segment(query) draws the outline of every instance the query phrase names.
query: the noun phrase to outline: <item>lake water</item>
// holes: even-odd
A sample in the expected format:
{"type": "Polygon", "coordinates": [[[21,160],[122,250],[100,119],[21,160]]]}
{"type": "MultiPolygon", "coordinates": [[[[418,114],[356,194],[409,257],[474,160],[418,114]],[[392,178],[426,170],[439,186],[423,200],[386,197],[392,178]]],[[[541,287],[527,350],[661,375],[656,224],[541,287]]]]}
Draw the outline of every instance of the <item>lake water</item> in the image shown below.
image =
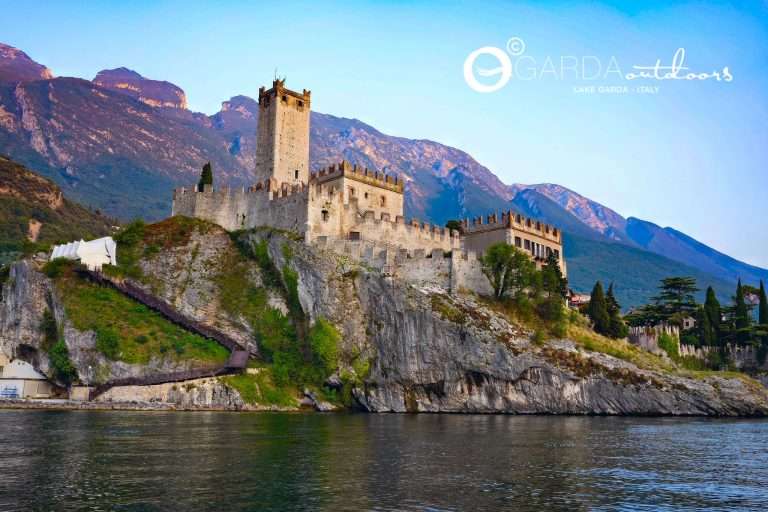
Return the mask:
{"type": "Polygon", "coordinates": [[[733,420],[431,415],[350,415],[178,412],[0,411],[0,511],[56,510],[119,511],[414,510],[768,510],[768,420],[733,420]]]}

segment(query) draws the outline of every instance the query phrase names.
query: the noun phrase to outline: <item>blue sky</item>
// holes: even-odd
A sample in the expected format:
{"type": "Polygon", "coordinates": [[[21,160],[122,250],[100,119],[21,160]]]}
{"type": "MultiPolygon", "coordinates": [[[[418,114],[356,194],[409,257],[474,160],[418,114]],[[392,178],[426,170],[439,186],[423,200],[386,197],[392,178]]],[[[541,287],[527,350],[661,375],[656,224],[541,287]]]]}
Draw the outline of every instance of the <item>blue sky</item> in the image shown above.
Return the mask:
{"type": "MultiPolygon", "coordinates": [[[[355,117],[389,134],[435,140],[465,150],[509,184],[549,182],[562,184],[623,214],[675,227],[724,252],[768,268],[768,2],[514,2],[345,2],[66,2],[0,1],[5,22],[0,40],[20,48],[61,76],[93,77],[100,69],[127,66],[150,78],[169,80],[185,89],[191,109],[213,114],[223,100],[240,93],[256,97],[259,85],[270,83],[276,67],[291,87],[312,89],[314,110],[340,116],[355,117]],[[530,68],[540,75],[548,56],[558,67],[562,56],[594,56],[605,67],[613,56],[624,74],[636,65],[670,64],[677,48],[686,48],[685,65],[699,74],[729,67],[733,81],[632,81],[631,85],[659,86],[656,94],[577,92],[574,87],[627,84],[615,76],[589,81],[549,74],[526,81],[530,68]],[[462,67],[467,54],[482,46],[504,47],[511,36],[524,39],[526,63],[499,92],[477,94],[465,84],[462,67]]],[[[479,59],[478,66],[492,67],[493,62],[479,59]]]]}

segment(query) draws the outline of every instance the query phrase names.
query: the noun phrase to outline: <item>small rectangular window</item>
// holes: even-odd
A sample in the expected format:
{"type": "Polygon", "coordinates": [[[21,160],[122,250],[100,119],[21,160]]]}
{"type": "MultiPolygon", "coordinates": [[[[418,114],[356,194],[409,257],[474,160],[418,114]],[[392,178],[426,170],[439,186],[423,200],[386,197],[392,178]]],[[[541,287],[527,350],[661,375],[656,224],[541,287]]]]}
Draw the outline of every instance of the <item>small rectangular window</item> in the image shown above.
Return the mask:
{"type": "Polygon", "coordinates": [[[515,239],[515,246],[519,248],[521,247],[522,243],[522,242],[521,238],[516,236],[515,239]]]}

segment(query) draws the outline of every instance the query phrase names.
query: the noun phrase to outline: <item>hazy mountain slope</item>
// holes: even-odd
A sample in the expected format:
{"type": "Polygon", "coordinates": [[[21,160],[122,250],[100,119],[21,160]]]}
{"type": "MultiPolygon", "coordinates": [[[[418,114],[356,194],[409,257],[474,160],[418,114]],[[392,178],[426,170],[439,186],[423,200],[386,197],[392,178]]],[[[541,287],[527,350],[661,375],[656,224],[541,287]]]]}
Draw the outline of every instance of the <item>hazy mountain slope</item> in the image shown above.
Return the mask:
{"type": "MultiPolygon", "coordinates": [[[[646,251],[615,242],[606,242],[587,239],[565,232],[565,256],[567,261],[569,282],[574,289],[589,292],[596,281],[600,279],[606,287],[609,283],[614,282],[618,299],[624,309],[646,303],[657,294],[659,281],[668,276],[691,276],[696,278],[698,286],[704,290],[711,285],[715,289],[720,300],[725,303],[729,303],[735,290],[735,282],[719,278],[695,268],[646,251]]],[[[702,290],[698,295],[699,300],[703,301],[704,295],[702,290]]]]}
{"type": "Polygon", "coordinates": [[[81,206],[64,197],[60,188],[48,180],[30,171],[24,167],[0,155],[0,262],[4,261],[9,254],[22,251],[25,242],[36,242],[42,246],[55,242],[64,242],[83,238],[87,239],[109,234],[112,221],[81,206]]]}
{"type": "Polygon", "coordinates": [[[163,217],[169,213],[172,188],[176,185],[191,182],[198,173],[203,162],[212,161],[219,180],[243,184],[248,171],[229,152],[226,142],[211,129],[189,115],[166,115],[166,109],[156,109],[126,95],[103,88],[85,80],[70,78],[57,79],[0,85],[0,101],[5,113],[0,119],[0,150],[52,178],[72,197],[84,203],[96,206],[112,215],[124,218],[143,216],[151,218],[163,217]]]}
{"type": "Polygon", "coordinates": [[[516,184],[509,188],[514,191],[533,190],[553,201],[566,211],[573,215],[592,230],[610,239],[632,244],[626,234],[626,228],[627,220],[616,212],[565,187],[554,184],[521,185],[516,184]]]}
{"type": "Polygon", "coordinates": [[[627,234],[641,247],[658,254],[662,254],[673,260],[685,263],[712,274],[724,276],[733,281],[740,278],[745,281],[756,283],[761,279],[768,280],[768,271],[739,261],[715,250],[672,228],[662,228],[653,223],[630,217],[627,224],[627,234]]]}
{"type": "MultiPolygon", "coordinates": [[[[640,248],[711,274],[723,280],[735,283],[740,278],[755,285],[760,279],[768,280],[768,270],[744,263],[713,249],[685,234],[670,227],[663,228],[653,223],[632,217],[625,219],[614,211],[582,196],[562,186],[550,184],[528,185],[512,185],[511,189],[517,191],[518,196],[535,190],[539,195],[529,196],[528,202],[542,201],[544,197],[555,202],[585,226],[608,239],[620,242],[633,247],[640,248]]],[[[563,225],[563,229],[568,229],[577,234],[584,234],[582,229],[563,225]]],[[[556,223],[565,221],[552,219],[556,223]]]]}

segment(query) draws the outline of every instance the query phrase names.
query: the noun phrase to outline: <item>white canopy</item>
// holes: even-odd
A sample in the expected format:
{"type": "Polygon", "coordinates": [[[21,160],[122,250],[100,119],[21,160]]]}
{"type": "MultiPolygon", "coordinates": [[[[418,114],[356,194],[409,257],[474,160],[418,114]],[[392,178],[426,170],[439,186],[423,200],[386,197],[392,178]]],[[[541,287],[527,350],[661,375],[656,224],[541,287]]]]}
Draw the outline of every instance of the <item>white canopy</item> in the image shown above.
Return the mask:
{"type": "Polygon", "coordinates": [[[1,377],[5,379],[19,379],[40,380],[44,380],[47,378],[37,371],[31,364],[21,360],[16,359],[2,367],[2,373],[1,377]]]}
{"type": "Polygon", "coordinates": [[[82,240],[54,246],[50,259],[61,258],[65,258],[74,260],[78,260],[92,270],[101,270],[103,264],[117,265],[116,252],[116,242],[110,237],[104,237],[86,242],[82,240]]]}

